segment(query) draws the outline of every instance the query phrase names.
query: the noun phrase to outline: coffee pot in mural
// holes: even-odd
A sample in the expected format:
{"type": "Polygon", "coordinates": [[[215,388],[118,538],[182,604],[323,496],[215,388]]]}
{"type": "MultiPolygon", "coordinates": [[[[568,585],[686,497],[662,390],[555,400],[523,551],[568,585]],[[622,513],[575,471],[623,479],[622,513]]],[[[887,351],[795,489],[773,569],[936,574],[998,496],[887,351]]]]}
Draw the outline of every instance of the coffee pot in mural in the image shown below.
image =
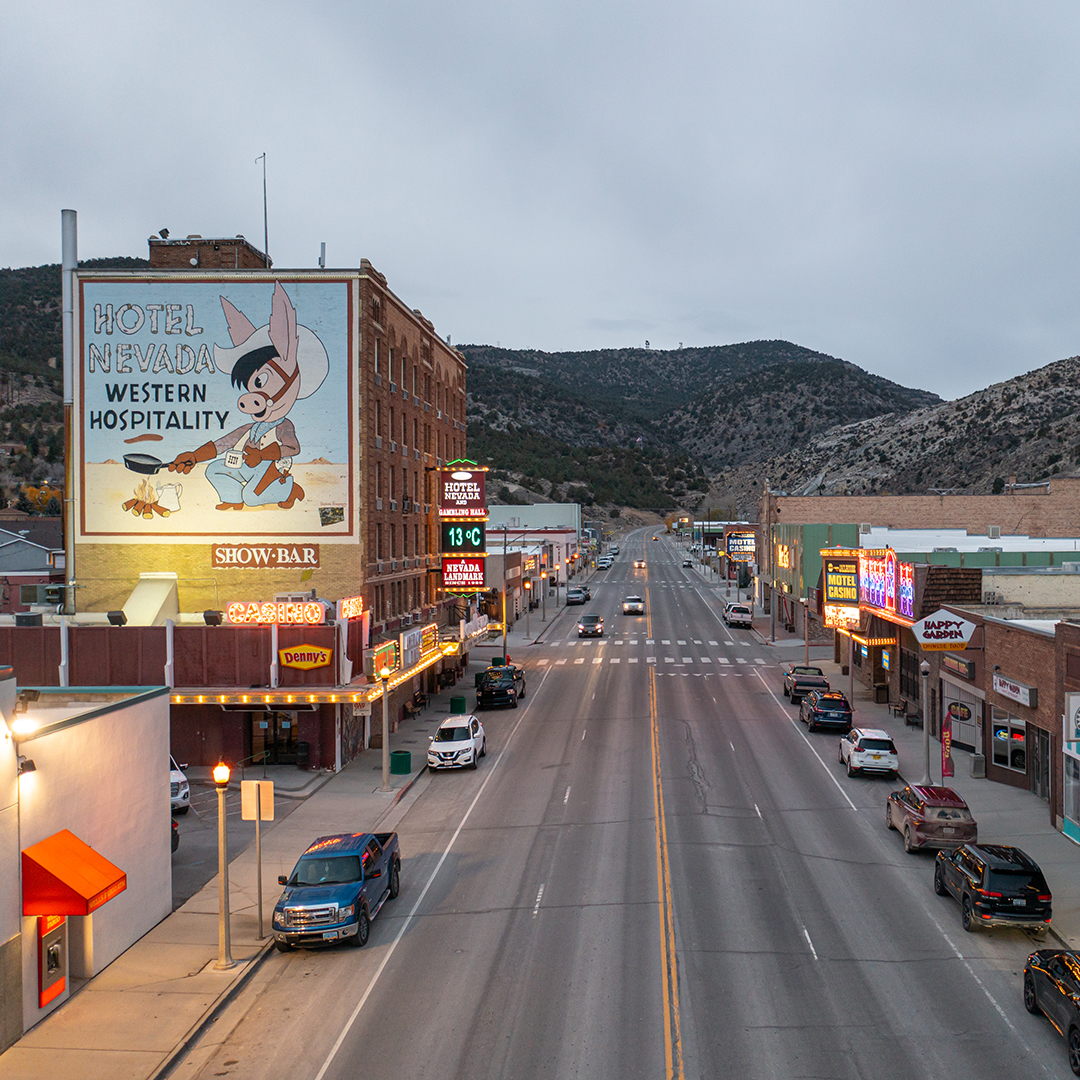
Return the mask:
{"type": "Polygon", "coordinates": [[[174,513],[181,509],[180,499],[183,491],[183,485],[178,483],[160,484],[156,488],[158,504],[164,509],[174,513]]]}

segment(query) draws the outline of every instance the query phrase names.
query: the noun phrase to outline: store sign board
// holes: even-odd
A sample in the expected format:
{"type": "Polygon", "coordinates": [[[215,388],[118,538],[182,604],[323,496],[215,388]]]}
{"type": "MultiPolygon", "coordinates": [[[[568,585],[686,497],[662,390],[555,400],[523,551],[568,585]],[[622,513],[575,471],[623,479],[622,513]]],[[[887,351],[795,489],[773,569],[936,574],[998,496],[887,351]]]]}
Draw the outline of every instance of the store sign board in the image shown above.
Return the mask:
{"type": "Polygon", "coordinates": [[[400,645],[401,665],[403,669],[408,669],[419,663],[421,656],[423,633],[423,627],[418,627],[402,632],[399,636],[400,645]]]}
{"type": "Polygon", "coordinates": [[[857,607],[859,600],[859,567],[858,556],[838,558],[832,555],[827,548],[821,551],[823,563],[824,598],[826,604],[857,607]]]}
{"type": "Polygon", "coordinates": [[[321,601],[287,602],[236,602],[228,604],[226,611],[227,618],[230,624],[281,625],[319,625],[325,623],[326,607],[321,601]]]}
{"type": "Polygon", "coordinates": [[[443,557],[442,564],[443,587],[446,591],[464,593],[482,591],[485,587],[485,578],[484,559],[480,557],[443,557]]]}
{"type": "Polygon", "coordinates": [[[1038,702],[1038,693],[1036,687],[1032,687],[1001,675],[997,672],[993,676],[993,691],[1022,705],[1032,708],[1037,708],[1038,702]]]}
{"type": "Polygon", "coordinates": [[[282,667],[304,670],[308,670],[328,666],[331,662],[333,652],[331,648],[307,644],[279,649],[279,662],[282,667]]]}
{"type": "Polygon", "coordinates": [[[363,617],[363,598],[361,594],[353,597],[344,598],[338,601],[338,617],[344,620],[359,618],[363,617]]]}
{"type": "Polygon", "coordinates": [[[399,641],[393,640],[379,645],[365,651],[365,661],[364,666],[365,672],[368,676],[377,677],[384,668],[391,673],[398,669],[399,641]]]}
{"type": "Polygon", "coordinates": [[[860,611],[858,607],[829,604],[825,604],[823,610],[823,620],[826,628],[841,629],[847,629],[858,628],[860,624],[860,611]]]}
{"type": "Polygon", "coordinates": [[[859,570],[859,600],[862,605],[885,613],[911,619],[914,614],[914,564],[898,562],[895,551],[887,549],[861,549],[858,554],[859,570]]]}
{"type": "Polygon", "coordinates": [[[964,651],[976,628],[975,624],[941,608],[941,610],[914,623],[911,628],[914,635],[924,650],[931,651],[964,651]]]}
{"type": "Polygon", "coordinates": [[[487,518],[487,512],[485,490],[485,472],[461,466],[461,468],[447,468],[440,471],[439,504],[440,516],[450,518],[487,518]]]}
{"type": "Polygon", "coordinates": [[[974,680],[975,676],[975,665],[973,661],[964,660],[953,656],[943,656],[940,661],[941,667],[962,677],[969,680],[974,680]]]}
{"type": "Polygon", "coordinates": [[[731,560],[741,562],[753,562],[756,552],[756,535],[752,532],[730,532],[725,536],[726,555],[731,560]]]}
{"type": "Polygon", "coordinates": [[[1062,717],[1063,725],[1063,752],[1074,759],[1080,759],[1080,693],[1065,693],[1065,710],[1062,717]]]}
{"type": "Polygon", "coordinates": [[[440,551],[444,553],[474,554],[486,551],[486,531],[484,522],[448,519],[440,522],[440,551]]]}
{"type": "Polygon", "coordinates": [[[320,568],[320,548],[318,544],[290,545],[213,544],[211,548],[212,566],[216,569],[231,569],[244,568],[253,569],[320,568]]]}

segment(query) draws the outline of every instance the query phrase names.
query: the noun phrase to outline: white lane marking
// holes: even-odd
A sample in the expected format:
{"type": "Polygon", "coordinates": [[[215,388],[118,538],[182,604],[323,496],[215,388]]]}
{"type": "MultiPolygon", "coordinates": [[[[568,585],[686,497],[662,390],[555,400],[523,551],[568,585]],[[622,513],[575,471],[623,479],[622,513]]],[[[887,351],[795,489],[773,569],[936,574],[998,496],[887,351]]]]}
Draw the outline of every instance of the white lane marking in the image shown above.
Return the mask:
{"type": "Polygon", "coordinates": [[[731,661],[729,658],[725,657],[718,658],[718,662],[723,665],[730,665],[731,661]]]}
{"type": "Polygon", "coordinates": [[[733,743],[729,740],[729,746],[734,753],[735,749],[733,743]]]}
{"type": "Polygon", "coordinates": [[[646,663],[650,663],[654,664],[656,663],[656,659],[653,655],[653,657],[646,657],[646,663]]]}
{"type": "Polygon", "coordinates": [[[568,661],[564,658],[560,658],[555,661],[555,665],[565,665],[568,661]]]}
{"type": "Polygon", "coordinates": [[[781,701],[777,699],[771,687],[765,682],[764,678],[759,676],[762,686],[776,704],[778,708],[795,729],[822,766],[826,773],[853,811],[858,812],[857,808],[834,775],[832,770],[820,756],[802,728],[799,720],[790,716],[781,701]]]}
{"type": "Polygon", "coordinates": [[[637,663],[639,662],[639,658],[635,657],[629,657],[628,659],[628,663],[633,664],[637,663]]]}
{"type": "Polygon", "coordinates": [[[593,664],[596,665],[602,664],[603,660],[603,657],[594,657],[592,661],[593,664]]]}
{"type": "Polygon", "coordinates": [[[671,641],[667,640],[661,640],[661,644],[665,646],[669,646],[671,641]]]}
{"type": "Polygon", "coordinates": [[[544,890],[544,884],[542,883],[539,888],[536,899],[535,905],[532,914],[534,918],[537,916],[541,903],[544,890]]]}
{"type": "Polygon", "coordinates": [[[717,646],[718,642],[714,640],[711,640],[707,642],[709,646],[717,646]]]}
{"type": "Polygon", "coordinates": [[[646,639],[646,643],[647,645],[651,645],[655,644],[654,639],[646,639]]]}
{"type": "Polygon", "coordinates": [[[624,644],[624,640],[616,640],[612,643],[617,646],[620,646],[624,644]]]}
{"type": "Polygon", "coordinates": [[[695,639],[693,641],[694,646],[695,645],[701,645],[702,641],[695,639]]]}
{"type": "Polygon", "coordinates": [[[676,644],[681,646],[686,644],[687,642],[684,640],[677,640],[676,644]]]}
{"type": "Polygon", "coordinates": [[[755,802],[754,807],[755,811],[759,819],[763,820],[763,816],[757,804],[755,802]]]}
{"type": "Polygon", "coordinates": [[[739,656],[736,660],[737,664],[743,665],[747,663],[746,659],[739,656]]]}
{"type": "Polygon", "coordinates": [[[699,662],[706,663],[711,663],[712,661],[711,657],[701,657],[699,662]]]}
{"type": "Polygon", "coordinates": [[[416,915],[436,877],[445,863],[451,850],[491,780],[502,763],[512,741],[522,723],[529,714],[529,708],[546,679],[547,672],[545,672],[529,703],[524,707],[523,711],[464,814],[394,939],[349,1018],[335,1041],[314,1080],[322,1080],[375,987],[380,977],[416,915]]]}
{"type": "Polygon", "coordinates": [[[812,954],[815,961],[817,961],[818,957],[811,938],[808,931],[804,925],[803,927],[803,933],[809,945],[812,954]]]}
{"type": "Polygon", "coordinates": [[[615,657],[614,657],[610,659],[610,663],[613,664],[618,664],[621,662],[621,658],[615,657]]]}
{"type": "Polygon", "coordinates": [[[639,642],[635,639],[631,640],[630,640],[629,644],[633,646],[636,646],[639,642]]]}
{"type": "Polygon", "coordinates": [[[575,658],[572,662],[576,665],[580,665],[584,664],[584,658],[575,658]]]}
{"type": "Polygon", "coordinates": [[[766,661],[761,658],[755,658],[753,663],[760,665],[765,665],[766,661]]]}
{"type": "Polygon", "coordinates": [[[538,666],[548,664],[549,662],[548,658],[541,658],[537,660],[538,666]]]}
{"type": "Polygon", "coordinates": [[[693,657],[683,656],[681,660],[683,664],[689,664],[693,662],[693,657]]]}
{"type": "Polygon", "coordinates": [[[571,790],[571,786],[568,786],[564,795],[563,802],[565,806],[568,802],[571,790]]]}
{"type": "Polygon", "coordinates": [[[583,733],[580,741],[584,741],[585,737],[586,737],[587,729],[583,729],[583,733]]]}

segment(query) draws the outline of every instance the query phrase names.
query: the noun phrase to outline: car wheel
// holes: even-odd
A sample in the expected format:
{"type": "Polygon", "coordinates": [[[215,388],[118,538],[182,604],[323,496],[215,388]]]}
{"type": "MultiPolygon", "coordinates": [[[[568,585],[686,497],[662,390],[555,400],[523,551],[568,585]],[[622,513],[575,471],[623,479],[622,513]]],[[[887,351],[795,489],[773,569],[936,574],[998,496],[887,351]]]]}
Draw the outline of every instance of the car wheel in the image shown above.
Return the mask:
{"type": "Polygon", "coordinates": [[[359,914],[357,926],[357,933],[348,939],[350,943],[357,948],[363,947],[367,943],[370,932],[370,922],[366,910],[361,908],[359,914]]]}
{"type": "Polygon", "coordinates": [[[522,700],[525,697],[526,693],[526,688],[524,684],[523,683],[521,692],[519,696],[522,700]]]}
{"type": "Polygon", "coordinates": [[[975,918],[970,898],[964,895],[961,904],[961,913],[963,929],[967,932],[973,932],[976,928],[975,918]]]}
{"type": "Polygon", "coordinates": [[[838,744],[838,762],[843,764],[842,746],[842,742],[838,744]]]}
{"type": "Polygon", "coordinates": [[[398,862],[394,861],[392,865],[390,873],[389,884],[389,898],[394,899],[399,895],[400,889],[400,875],[398,862]]]}
{"type": "Polygon", "coordinates": [[[518,706],[518,700],[516,696],[511,699],[511,708],[516,709],[518,706]]]}
{"type": "Polygon", "coordinates": [[[278,951],[284,953],[292,950],[292,946],[286,941],[275,940],[275,946],[278,951]]]}
{"type": "Polygon", "coordinates": [[[858,771],[852,766],[850,756],[847,762],[847,775],[850,777],[854,777],[858,771]]]}
{"type": "Polygon", "coordinates": [[[471,761],[467,767],[471,770],[476,770],[478,766],[478,756],[475,750],[471,761]]]}
{"type": "Polygon", "coordinates": [[[909,825],[905,825],[903,832],[904,848],[905,852],[910,854],[915,852],[916,849],[912,842],[911,831],[909,825]]]}
{"type": "Polygon", "coordinates": [[[173,809],[172,813],[176,815],[184,815],[188,813],[189,807],[188,805],[184,805],[173,809]]]}
{"type": "Polygon", "coordinates": [[[480,754],[481,759],[486,756],[486,736],[482,743],[480,754]]]}
{"type": "Polygon", "coordinates": [[[1036,1015],[1041,1011],[1037,1002],[1035,987],[1033,978],[1030,972],[1026,971],[1024,975],[1023,984],[1023,998],[1025,1009],[1030,1013],[1036,1015]]]}
{"type": "Polygon", "coordinates": [[[891,830],[895,827],[893,823],[892,816],[891,802],[886,802],[886,823],[887,829],[891,830]]]}
{"type": "Polygon", "coordinates": [[[438,771],[436,766],[432,765],[428,766],[430,773],[434,773],[438,771]]]}
{"type": "Polygon", "coordinates": [[[783,696],[788,697],[790,696],[788,688],[786,684],[785,684],[782,691],[783,692],[783,696]]]}
{"type": "Polygon", "coordinates": [[[812,716],[808,716],[807,723],[808,731],[811,732],[815,731],[816,727],[813,721],[812,716]]]}
{"type": "Polygon", "coordinates": [[[1070,1067],[1074,1074],[1080,1076],[1080,1030],[1076,1027],[1070,1027],[1067,1035],[1068,1055],[1070,1067]]]}
{"type": "Polygon", "coordinates": [[[934,891],[939,896],[946,896],[947,892],[942,875],[940,870],[940,866],[936,866],[934,876],[934,891]]]}

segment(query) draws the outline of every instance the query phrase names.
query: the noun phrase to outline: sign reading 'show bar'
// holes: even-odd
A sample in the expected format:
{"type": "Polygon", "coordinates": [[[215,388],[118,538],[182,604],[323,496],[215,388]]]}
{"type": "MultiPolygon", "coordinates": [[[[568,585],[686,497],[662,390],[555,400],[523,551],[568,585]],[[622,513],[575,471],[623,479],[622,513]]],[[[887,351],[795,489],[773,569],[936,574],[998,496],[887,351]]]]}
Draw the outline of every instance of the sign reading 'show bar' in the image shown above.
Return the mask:
{"type": "Polygon", "coordinates": [[[212,564],[215,569],[226,569],[245,568],[258,569],[307,568],[320,569],[320,546],[316,544],[214,544],[212,548],[212,564]]]}

